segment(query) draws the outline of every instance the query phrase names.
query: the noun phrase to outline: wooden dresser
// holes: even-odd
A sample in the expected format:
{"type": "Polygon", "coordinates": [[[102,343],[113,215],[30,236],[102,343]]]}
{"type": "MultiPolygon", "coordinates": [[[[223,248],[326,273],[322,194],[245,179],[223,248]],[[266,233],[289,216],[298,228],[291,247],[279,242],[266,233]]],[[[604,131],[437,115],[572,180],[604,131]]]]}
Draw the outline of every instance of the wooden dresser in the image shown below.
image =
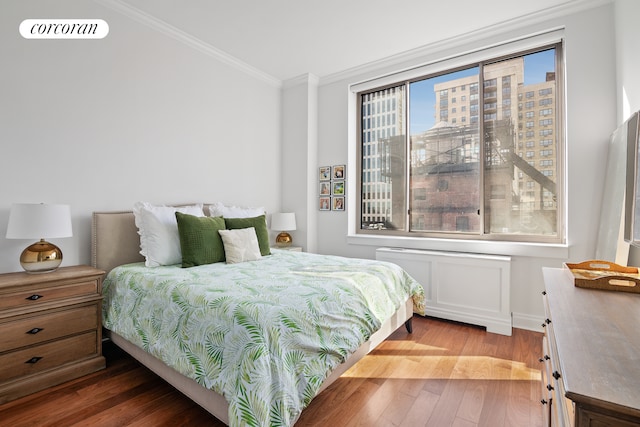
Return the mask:
{"type": "Polygon", "coordinates": [[[546,314],[543,348],[543,402],[547,426],[614,426],[619,427],[640,425],[640,294],[588,289],[575,287],[571,276],[567,270],[543,268],[545,286],[544,298],[546,314]]]}
{"type": "Polygon", "coordinates": [[[88,266],[62,267],[52,273],[30,274],[23,272],[0,274],[0,404],[104,368],[106,359],[102,356],[101,299],[101,289],[104,272],[88,266]]]}

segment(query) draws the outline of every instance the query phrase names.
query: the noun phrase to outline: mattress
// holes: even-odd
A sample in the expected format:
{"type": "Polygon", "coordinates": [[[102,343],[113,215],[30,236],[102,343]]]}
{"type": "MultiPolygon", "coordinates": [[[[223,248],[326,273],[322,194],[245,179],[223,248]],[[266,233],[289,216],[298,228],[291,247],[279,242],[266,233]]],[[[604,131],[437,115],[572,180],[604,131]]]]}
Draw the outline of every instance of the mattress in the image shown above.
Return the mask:
{"type": "Polygon", "coordinates": [[[329,374],[362,344],[410,297],[414,303],[414,312],[424,314],[424,289],[397,265],[384,262],[279,250],[274,250],[272,255],[259,260],[234,264],[218,263],[189,268],[170,266],[148,268],[142,262],[115,267],[104,280],[103,322],[104,326],[201,385],[222,395],[229,403],[229,424],[233,426],[250,425],[292,425],[316,394],[329,374]]]}

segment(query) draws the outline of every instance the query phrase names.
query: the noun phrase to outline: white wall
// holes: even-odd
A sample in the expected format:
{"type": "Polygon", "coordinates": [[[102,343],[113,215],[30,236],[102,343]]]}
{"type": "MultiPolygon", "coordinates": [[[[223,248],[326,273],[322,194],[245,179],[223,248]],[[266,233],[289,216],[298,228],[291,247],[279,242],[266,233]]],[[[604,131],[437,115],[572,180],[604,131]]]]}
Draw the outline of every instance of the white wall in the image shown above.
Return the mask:
{"type": "Polygon", "coordinates": [[[89,262],[91,211],[129,209],[135,201],[144,200],[156,203],[177,203],[199,201],[265,206],[269,213],[280,209],[280,86],[256,77],[150,27],[93,2],[78,0],[2,2],[0,6],[0,223],[0,272],[21,271],[18,259],[21,250],[32,242],[4,239],[10,206],[14,202],[42,202],[71,204],[74,236],[68,239],[51,239],[64,250],[63,266],[89,262]],[[93,18],[106,20],[110,28],[110,34],[103,40],[26,40],[19,35],[18,26],[25,18],[93,18]]]}
{"type": "MultiPolygon", "coordinates": [[[[545,266],[560,267],[565,260],[580,261],[594,258],[604,174],[609,136],[616,126],[616,107],[614,24],[614,5],[598,3],[596,7],[584,10],[559,11],[555,14],[536,15],[529,19],[505,24],[476,34],[440,44],[403,63],[381,64],[377,67],[362,68],[358,73],[321,81],[319,95],[319,117],[318,166],[344,163],[348,162],[348,85],[407,67],[413,67],[496,42],[560,27],[565,27],[567,133],[568,233],[568,250],[537,250],[521,247],[513,258],[511,302],[515,327],[538,328],[543,312],[541,293],[543,286],[541,268],[545,266]]],[[[347,243],[348,212],[321,212],[318,216],[318,252],[374,259],[376,244],[358,244],[352,239],[347,243]]],[[[410,242],[414,248],[434,249],[435,241],[410,242]]],[[[354,166],[347,171],[348,185],[355,185],[354,166]]],[[[404,246],[408,242],[398,240],[394,246],[404,246]]],[[[462,251],[468,250],[461,244],[454,249],[462,251]]],[[[505,255],[515,255],[510,251],[505,251],[505,255]]],[[[350,208],[356,207],[350,199],[350,208]]],[[[493,246],[492,252],[500,251],[493,246]]]]}
{"type": "Polygon", "coordinates": [[[629,117],[632,112],[640,110],[640,81],[638,77],[640,70],[640,56],[638,52],[638,39],[640,35],[640,29],[637,23],[637,18],[640,13],[640,2],[632,0],[616,0],[615,7],[615,15],[616,25],[615,29],[617,58],[616,63],[617,68],[618,118],[618,123],[621,124],[629,117]]]}
{"type": "MultiPolygon", "coordinates": [[[[640,29],[637,24],[637,18],[640,14],[640,2],[632,0],[616,0],[615,7],[615,21],[617,81],[617,123],[622,124],[634,112],[640,110],[640,56],[638,52],[638,42],[640,35],[640,29]]],[[[629,256],[628,265],[640,266],[640,248],[632,246],[629,249],[629,256]]]]}
{"type": "Polygon", "coordinates": [[[317,217],[316,200],[317,184],[315,183],[317,158],[317,106],[318,78],[312,75],[304,75],[285,82],[282,100],[282,112],[283,127],[282,138],[282,202],[281,207],[283,212],[292,212],[296,213],[297,230],[290,233],[292,237],[294,246],[301,246],[305,251],[316,252],[317,248],[316,237],[317,217]]]}

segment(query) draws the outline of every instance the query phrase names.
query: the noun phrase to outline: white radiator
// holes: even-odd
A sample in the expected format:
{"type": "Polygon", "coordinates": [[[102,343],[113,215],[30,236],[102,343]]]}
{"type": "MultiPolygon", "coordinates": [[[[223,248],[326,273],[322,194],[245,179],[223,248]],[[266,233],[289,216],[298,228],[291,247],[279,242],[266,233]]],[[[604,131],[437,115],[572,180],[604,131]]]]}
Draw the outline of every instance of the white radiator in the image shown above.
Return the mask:
{"type": "Polygon", "coordinates": [[[427,315],[486,327],[487,331],[507,335],[512,334],[512,319],[510,307],[510,257],[478,254],[391,248],[377,248],[376,259],[395,263],[402,267],[425,288],[427,315]]]}

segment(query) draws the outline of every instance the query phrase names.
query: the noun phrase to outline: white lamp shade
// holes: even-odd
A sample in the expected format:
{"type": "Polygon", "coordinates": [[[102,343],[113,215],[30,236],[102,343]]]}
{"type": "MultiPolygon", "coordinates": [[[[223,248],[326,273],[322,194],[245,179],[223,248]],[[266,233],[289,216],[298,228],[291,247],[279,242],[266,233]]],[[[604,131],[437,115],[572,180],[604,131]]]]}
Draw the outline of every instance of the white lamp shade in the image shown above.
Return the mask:
{"type": "Polygon", "coordinates": [[[271,228],[272,230],[283,231],[289,231],[296,230],[296,224],[295,213],[275,213],[272,215],[271,228]]]}
{"type": "Polygon", "coordinates": [[[21,203],[12,205],[10,212],[6,236],[9,239],[40,239],[72,237],[72,228],[70,210],[69,205],[55,204],[33,204],[21,203]]]}

